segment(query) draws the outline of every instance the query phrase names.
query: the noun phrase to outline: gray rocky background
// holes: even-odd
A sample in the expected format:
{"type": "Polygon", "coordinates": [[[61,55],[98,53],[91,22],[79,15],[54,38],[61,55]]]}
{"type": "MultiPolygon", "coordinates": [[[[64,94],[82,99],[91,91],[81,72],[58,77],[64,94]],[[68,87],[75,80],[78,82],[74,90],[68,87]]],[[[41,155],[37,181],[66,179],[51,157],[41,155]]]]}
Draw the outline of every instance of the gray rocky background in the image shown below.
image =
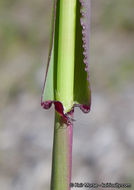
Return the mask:
{"type": "MultiPolygon", "coordinates": [[[[54,109],[52,108],[48,111],[43,110],[40,105],[41,92],[43,84],[48,52],[52,2],[51,0],[1,0],[0,3],[0,190],[49,190],[51,170],[51,160],[53,136],[53,131],[54,109]]],[[[109,182],[130,183],[134,186],[134,84],[134,0],[92,0],[91,54],[90,68],[92,92],[92,109],[90,114],[84,114],[78,109],[76,109],[74,126],[73,155],[73,165],[72,182],[109,182]]],[[[75,188],[76,190],[81,188],[75,188]]]]}

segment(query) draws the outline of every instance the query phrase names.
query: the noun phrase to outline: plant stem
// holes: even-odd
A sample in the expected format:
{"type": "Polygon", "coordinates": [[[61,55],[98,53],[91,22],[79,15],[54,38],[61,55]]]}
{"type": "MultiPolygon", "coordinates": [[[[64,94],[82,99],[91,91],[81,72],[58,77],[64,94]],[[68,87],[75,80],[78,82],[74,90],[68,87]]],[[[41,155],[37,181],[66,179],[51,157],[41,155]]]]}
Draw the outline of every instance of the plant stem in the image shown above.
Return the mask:
{"type": "MultiPolygon", "coordinates": [[[[75,38],[76,16],[76,0],[60,0],[59,9],[59,14],[58,47],[58,51],[57,74],[57,82],[56,101],[60,101],[63,105],[65,113],[70,111],[73,106],[73,101],[74,79],[74,73],[75,51],[75,38]]],[[[57,112],[55,112],[55,122],[54,131],[53,154],[52,168],[51,185],[51,190],[69,190],[70,188],[71,177],[72,161],[72,124],[68,124],[65,120],[64,116],[62,116],[57,112]]]]}
{"type": "Polygon", "coordinates": [[[55,120],[54,133],[53,152],[52,170],[51,183],[51,190],[69,190],[70,188],[71,177],[72,159],[72,124],[66,124],[64,120],[61,115],[59,115],[56,111],[55,114],[55,120]]]}
{"type": "Polygon", "coordinates": [[[61,102],[62,102],[64,107],[64,111],[67,112],[72,108],[73,103],[73,99],[74,79],[74,66],[75,46],[75,37],[76,17],[76,1],[78,0],[60,0],[60,6],[59,25],[59,32],[58,51],[58,55],[57,74],[57,90],[56,99],[61,102]]]}

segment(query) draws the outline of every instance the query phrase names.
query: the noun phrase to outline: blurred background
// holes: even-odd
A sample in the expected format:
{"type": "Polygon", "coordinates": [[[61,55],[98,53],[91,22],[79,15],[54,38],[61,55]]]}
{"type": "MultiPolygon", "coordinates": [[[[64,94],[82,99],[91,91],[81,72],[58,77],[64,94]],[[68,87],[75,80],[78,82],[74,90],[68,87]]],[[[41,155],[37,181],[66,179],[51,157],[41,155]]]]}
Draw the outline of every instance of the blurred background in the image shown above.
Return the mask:
{"type": "MultiPolygon", "coordinates": [[[[0,3],[0,190],[49,190],[51,170],[51,161],[53,134],[54,108],[52,108],[48,111],[43,110],[40,105],[40,101],[48,55],[51,22],[52,0],[1,0],[0,3]]],[[[73,155],[73,171],[72,182],[105,182],[134,183],[134,0],[92,0],[91,27],[91,55],[90,68],[92,92],[92,109],[90,114],[84,114],[78,109],[76,109],[74,126],[73,155]]]]}

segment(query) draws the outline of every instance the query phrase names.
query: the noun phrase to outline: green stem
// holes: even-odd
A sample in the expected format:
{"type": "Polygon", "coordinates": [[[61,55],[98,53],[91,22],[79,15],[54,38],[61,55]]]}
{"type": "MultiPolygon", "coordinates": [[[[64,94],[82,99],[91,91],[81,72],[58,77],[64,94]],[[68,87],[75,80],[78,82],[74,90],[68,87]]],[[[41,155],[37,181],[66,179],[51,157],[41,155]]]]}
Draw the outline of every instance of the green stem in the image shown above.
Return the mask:
{"type": "Polygon", "coordinates": [[[73,99],[74,79],[74,66],[75,46],[75,37],[76,17],[76,1],[78,0],[60,0],[60,6],[59,25],[59,32],[58,51],[58,55],[57,74],[57,88],[56,99],[61,102],[62,102],[64,107],[64,111],[67,112],[72,108],[73,103],[73,99]]]}
{"type": "Polygon", "coordinates": [[[55,113],[55,122],[54,133],[53,152],[52,170],[51,183],[51,190],[69,190],[70,188],[71,177],[72,159],[72,126],[71,124],[67,125],[65,122],[63,117],[61,116],[56,112],[55,113]]]}
{"type": "MultiPolygon", "coordinates": [[[[61,102],[64,108],[64,112],[70,111],[73,105],[73,101],[74,79],[74,73],[75,51],[75,38],[76,16],[76,4],[77,0],[60,0],[59,13],[58,47],[58,51],[57,74],[57,83],[56,100],[61,102]]],[[[53,148],[52,174],[51,179],[51,190],[69,190],[70,188],[71,177],[72,161],[72,124],[67,124],[67,122],[63,116],[56,112],[55,115],[54,139],[53,148]]]]}

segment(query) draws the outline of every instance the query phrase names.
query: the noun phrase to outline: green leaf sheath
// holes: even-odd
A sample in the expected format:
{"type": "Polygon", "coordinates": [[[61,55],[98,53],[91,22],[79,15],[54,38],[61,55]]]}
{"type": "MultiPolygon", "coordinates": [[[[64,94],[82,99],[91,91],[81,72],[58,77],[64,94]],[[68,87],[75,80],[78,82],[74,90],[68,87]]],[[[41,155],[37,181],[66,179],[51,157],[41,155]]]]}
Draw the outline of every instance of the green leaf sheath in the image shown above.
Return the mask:
{"type": "Polygon", "coordinates": [[[51,190],[69,190],[70,188],[71,176],[72,158],[72,125],[70,124],[71,125],[66,124],[62,116],[58,115],[60,114],[56,112],[55,115],[54,137],[53,148],[53,156],[52,167],[51,186],[51,190]]]}
{"type": "Polygon", "coordinates": [[[65,114],[78,105],[82,111],[86,113],[90,111],[91,99],[91,93],[89,77],[89,66],[88,68],[89,60],[89,42],[90,22],[90,0],[53,0],[54,4],[52,25],[52,29],[49,55],[43,92],[41,102],[41,104],[45,110],[51,107],[52,103],[56,104],[57,101],[61,103],[63,108],[62,110],[63,111],[59,110],[60,113],[65,114]]]}
{"type": "Polygon", "coordinates": [[[57,83],[56,100],[61,101],[64,107],[64,111],[66,112],[70,111],[73,106],[73,98],[74,78],[74,70],[75,50],[75,36],[76,16],[76,0],[60,0],[60,5],[59,24],[59,33],[58,50],[58,54],[57,73],[57,83]]]}

